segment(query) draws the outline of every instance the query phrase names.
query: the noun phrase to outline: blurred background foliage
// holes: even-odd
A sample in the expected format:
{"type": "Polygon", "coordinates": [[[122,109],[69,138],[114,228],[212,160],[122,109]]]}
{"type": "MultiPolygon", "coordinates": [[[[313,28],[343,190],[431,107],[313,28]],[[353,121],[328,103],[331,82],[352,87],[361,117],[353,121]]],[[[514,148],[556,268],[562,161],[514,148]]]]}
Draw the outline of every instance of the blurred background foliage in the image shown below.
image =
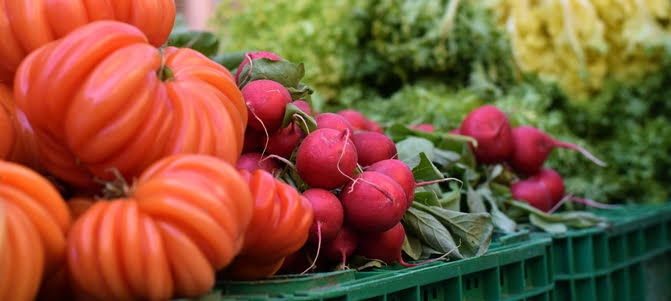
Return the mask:
{"type": "Polygon", "coordinates": [[[506,111],[514,124],[531,124],[559,139],[579,144],[610,164],[606,169],[589,163],[578,154],[567,150],[555,150],[547,163],[565,177],[568,191],[603,202],[664,202],[671,196],[671,4],[668,0],[492,0],[480,1],[458,0],[383,0],[375,1],[345,0],[322,1],[300,0],[220,0],[210,24],[219,39],[222,53],[257,50],[272,51],[291,61],[306,63],[305,81],[316,91],[312,98],[313,103],[321,112],[353,107],[380,123],[399,122],[408,124],[431,123],[441,130],[455,129],[470,110],[485,103],[493,103],[506,111]]]}

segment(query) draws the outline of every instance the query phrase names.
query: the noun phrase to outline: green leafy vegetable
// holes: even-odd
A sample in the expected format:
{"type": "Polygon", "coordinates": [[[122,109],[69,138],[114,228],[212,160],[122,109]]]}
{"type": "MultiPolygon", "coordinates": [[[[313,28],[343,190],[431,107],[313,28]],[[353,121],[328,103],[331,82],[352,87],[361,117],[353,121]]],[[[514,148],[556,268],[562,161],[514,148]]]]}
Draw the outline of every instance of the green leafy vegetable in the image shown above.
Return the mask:
{"type": "Polygon", "coordinates": [[[426,206],[419,203],[416,207],[428,212],[438,219],[442,224],[448,228],[453,237],[461,242],[459,249],[460,253],[466,257],[470,257],[482,255],[488,248],[493,232],[493,225],[491,221],[491,216],[487,213],[465,213],[441,208],[434,206],[426,206]]]}
{"type": "Polygon", "coordinates": [[[406,212],[403,218],[403,223],[406,228],[408,233],[420,239],[422,243],[428,246],[438,254],[444,254],[453,251],[451,255],[458,258],[465,258],[459,251],[451,234],[443,224],[430,213],[411,207],[406,212]]]}
{"type": "Polygon", "coordinates": [[[528,213],[529,215],[529,221],[534,225],[549,233],[558,234],[564,233],[568,230],[568,226],[578,228],[585,228],[597,226],[607,227],[610,223],[607,219],[599,217],[589,212],[581,211],[570,211],[552,214],[548,214],[535,208],[524,202],[509,200],[507,203],[528,213]]]}
{"type": "Polygon", "coordinates": [[[434,146],[429,140],[423,138],[415,137],[409,137],[397,143],[396,142],[396,146],[398,155],[398,159],[402,161],[408,165],[412,169],[413,169],[420,164],[421,160],[420,154],[424,154],[431,162],[434,156],[433,152],[434,146]]]}
{"type": "Polygon", "coordinates": [[[422,258],[422,242],[417,238],[412,236],[408,236],[406,233],[406,237],[403,243],[402,250],[409,256],[414,260],[418,260],[422,258]]]}
{"type": "Polygon", "coordinates": [[[311,133],[317,129],[317,124],[313,117],[303,111],[292,103],[288,103],[285,110],[285,114],[283,118],[282,127],[288,126],[291,122],[295,122],[301,129],[305,133],[311,133]]]}
{"type": "Polygon", "coordinates": [[[213,32],[205,31],[191,31],[185,21],[182,15],[180,13],[176,18],[172,31],[168,39],[168,45],[183,48],[191,48],[203,54],[208,57],[211,57],[217,54],[219,47],[219,40],[213,32]]]}

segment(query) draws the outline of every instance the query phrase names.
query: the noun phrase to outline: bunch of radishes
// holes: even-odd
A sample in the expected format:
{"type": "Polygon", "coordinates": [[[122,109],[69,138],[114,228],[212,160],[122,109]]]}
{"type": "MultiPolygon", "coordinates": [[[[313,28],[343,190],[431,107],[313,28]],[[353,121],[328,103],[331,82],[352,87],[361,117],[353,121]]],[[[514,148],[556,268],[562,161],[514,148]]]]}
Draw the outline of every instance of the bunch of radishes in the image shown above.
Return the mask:
{"type": "Polygon", "coordinates": [[[510,187],[513,199],[525,201],[534,207],[546,212],[553,212],[563,199],[569,199],[599,206],[598,203],[569,196],[565,196],[565,186],[561,175],[551,168],[543,168],[544,163],[552,151],[556,148],[566,148],[579,151],[589,159],[600,166],[607,165],[579,146],[572,144],[555,140],[547,134],[531,126],[523,125],[512,128],[506,115],[497,107],[490,105],[484,105],[470,112],[462,122],[460,127],[455,133],[474,138],[477,142],[477,146],[471,145],[478,162],[485,164],[505,163],[522,179],[513,183],[510,187]]]}
{"type": "MultiPolygon", "coordinates": [[[[295,169],[294,181],[306,184],[297,186],[301,188],[307,187],[303,194],[312,204],[314,212],[314,223],[310,231],[308,248],[316,249],[317,254],[333,261],[341,261],[343,266],[349,256],[355,252],[368,258],[389,262],[398,261],[402,262],[401,251],[405,233],[400,221],[414,199],[415,184],[412,172],[406,164],[398,160],[396,147],[392,140],[384,134],[380,126],[357,111],[345,110],[335,113],[318,113],[304,100],[293,100],[287,88],[278,82],[270,79],[258,79],[246,82],[241,90],[249,111],[243,154],[237,164],[238,168],[252,170],[261,168],[273,173],[279,171],[279,163],[295,169]],[[293,104],[306,114],[295,114],[292,122],[282,128],[289,103],[293,104]]],[[[246,60],[241,63],[236,74],[237,82],[241,83],[246,75],[239,70],[249,70],[257,59],[280,60],[279,56],[268,52],[249,53],[246,60]]]]}

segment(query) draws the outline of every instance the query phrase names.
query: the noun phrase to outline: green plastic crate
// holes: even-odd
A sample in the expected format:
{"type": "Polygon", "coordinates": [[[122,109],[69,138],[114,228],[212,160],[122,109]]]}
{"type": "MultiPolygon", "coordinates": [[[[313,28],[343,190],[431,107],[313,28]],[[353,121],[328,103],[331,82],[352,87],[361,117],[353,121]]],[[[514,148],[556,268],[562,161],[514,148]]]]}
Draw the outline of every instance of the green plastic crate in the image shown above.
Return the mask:
{"type": "Polygon", "coordinates": [[[553,295],[553,300],[671,300],[671,286],[669,280],[671,276],[671,203],[660,206],[629,206],[622,209],[606,211],[594,211],[598,215],[606,217],[614,223],[610,228],[595,228],[568,232],[567,234],[552,236],[553,240],[552,254],[555,277],[555,289],[553,295]]]}
{"type": "Polygon", "coordinates": [[[304,277],[279,277],[269,280],[242,282],[222,282],[217,285],[223,296],[215,300],[414,300],[421,301],[444,300],[549,300],[554,287],[553,274],[551,270],[551,241],[549,237],[533,236],[526,233],[502,237],[483,256],[450,262],[438,262],[411,268],[404,268],[396,265],[364,272],[348,271],[315,274],[304,277]]]}

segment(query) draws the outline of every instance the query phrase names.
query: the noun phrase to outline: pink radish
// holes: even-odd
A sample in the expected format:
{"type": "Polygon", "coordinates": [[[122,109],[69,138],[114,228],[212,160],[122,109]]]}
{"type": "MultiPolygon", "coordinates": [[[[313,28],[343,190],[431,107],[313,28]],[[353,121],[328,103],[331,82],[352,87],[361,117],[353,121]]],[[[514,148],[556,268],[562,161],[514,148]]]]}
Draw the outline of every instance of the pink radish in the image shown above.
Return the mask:
{"type": "Polygon", "coordinates": [[[520,126],[512,129],[512,140],[515,150],[508,162],[516,172],[526,174],[533,174],[539,171],[554,148],[566,148],[576,150],[580,152],[586,157],[598,165],[603,166],[607,165],[603,162],[584,149],[576,145],[555,140],[545,133],[531,126],[520,126]]]}
{"type": "Polygon", "coordinates": [[[340,199],[342,203],[345,215],[346,224],[350,225],[356,230],[362,232],[380,232],[388,230],[401,220],[407,208],[407,197],[401,186],[391,178],[381,173],[372,171],[364,171],[356,177],[354,181],[347,183],[340,193],[340,199]]]}
{"type": "Polygon", "coordinates": [[[497,163],[506,160],[512,155],[513,149],[513,142],[510,124],[507,117],[501,110],[494,106],[490,105],[486,105],[478,108],[469,113],[463,121],[459,130],[462,135],[473,137],[477,142],[477,147],[474,147],[474,152],[478,162],[489,164],[497,163]]]}
{"type": "Polygon", "coordinates": [[[291,123],[290,125],[271,135],[269,139],[267,148],[266,152],[288,159],[290,159],[293,152],[299,144],[301,140],[305,135],[301,129],[295,123],[291,123]]]}
{"type": "Polygon", "coordinates": [[[429,124],[420,124],[418,125],[411,125],[410,128],[419,131],[423,131],[429,133],[433,132],[435,129],[435,127],[433,125],[429,124]]]}
{"type": "Polygon", "coordinates": [[[358,247],[356,253],[370,259],[375,259],[383,261],[387,263],[399,262],[403,266],[408,267],[412,267],[431,263],[435,261],[441,260],[449,255],[453,251],[450,251],[440,257],[427,260],[419,263],[413,264],[406,263],[402,256],[402,246],[406,236],[405,231],[402,224],[399,222],[387,231],[375,233],[364,233],[359,235],[358,242],[358,247]]]}
{"type": "Polygon", "coordinates": [[[357,253],[370,259],[376,259],[388,263],[398,262],[402,265],[408,267],[416,266],[416,264],[409,264],[404,261],[402,257],[402,246],[405,239],[405,231],[401,223],[399,222],[386,231],[373,233],[361,234],[359,236],[357,253]]]}
{"type": "Polygon", "coordinates": [[[379,133],[384,134],[384,131],[382,127],[377,123],[371,120],[369,120],[367,124],[367,128],[366,128],[368,131],[375,132],[379,133]]]}
{"type": "Polygon", "coordinates": [[[316,130],[307,136],[299,146],[296,155],[296,166],[299,176],[309,185],[316,188],[333,189],[341,186],[347,182],[354,174],[357,166],[358,159],[356,149],[350,138],[351,133],[347,130],[341,131],[326,128],[316,130]]]}
{"type": "Polygon", "coordinates": [[[403,189],[407,198],[407,202],[406,209],[410,207],[414,199],[416,185],[413,173],[405,163],[396,159],[389,159],[385,160],[379,161],[364,169],[367,171],[372,171],[379,172],[388,176],[397,182],[403,189]]]}
{"type": "Polygon", "coordinates": [[[262,131],[257,131],[249,127],[247,127],[245,131],[243,143],[243,153],[256,152],[261,152],[264,148],[267,139],[265,133],[262,131]]]}
{"type": "Polygon", "coordinates": [[[353,230],[346,226],[343,226],[338,232],[332,240],[325,244],[324,249],[324,254],[327,259],[334,261],[341,261],[341,268],[344,269],[346,265],[346,259],[356,251],[358,242],[357,235],[353,230]]]}
{"type": "Polygon", "coordinates": [[[239,82],[239,78],[240,74],[245,66],[251,62],[253,60],[263,58],[272,59],[270,60],[277,61],[281,60],[283,59],[276,54],[271,52],[263,51],[256,51],[258,52],[253,52],[247,53],[245,58],[240,64],[237,68],[236,72],[235,77],[236,82],[239,82]]]}
{"type": "Polygon", "coordinates": [[[318,129],[327,128],[334,129],[340,131],[349,130],[352,134],[354,131],[352,125],[343,117],[337,114],[328,112],[319,114],[316,118],[317,127],[318,129]]]}
{"type": "Polygon", "coordinates": [[[241,155],[236,165],[236,169],[244,169],[250,172],[258,169],[262,169],[272,174],[279,168],[278,164],[274,161],[272,159],[262,160],[263,158],[261,153],[246,153],[241,155]]]}
{"type": "Polygon", "coordinates": [[[244,99],[248,108],[248,126],[258,131],[267,131],[270,135],[280,129],[285,112],[286,105],[291,102],[291,97],[289,93],[283,85],[275,81],[262,79],[253,81],[244,86],[241,91],[244,99]]]}
{"type": "Polygon", "coordinates": [[[564,197],[565,191],[565,187],[564,182],[560,174],[554,170],[550,168],[542,168],[539,172],[527,179],[529,180],[538,182],[544,185],[550,194],[552,199],[553,203],[557,203],[564,197]]]}
{"type": "Polygon", "coordinates": [[[553,202],[551,194],[545,186],[540,182],[528,180],[521,180],[512,184],[510,188],[513,200],[524,201],[536,208],[545,212],[548,212],[554,206],[555,202],[553,202]]]}
{"type": "Polygon", "coordinates": [[[457,129],[453,129],[447,132],[451,134],[459,135],[462,133],[460,133],[460,129],[458,127],[457,129]]]}
{"type": "Polygon", "coordinates": [[[325,260],[319,260],[314,252],[313,246],[307,243],[304,247],[293,253],[287,256],[286,256],[281,268],[276,274],[303,274],[309,271],[313,270],[319,270],[327,268],[325,260]]]}
{"type": "Polygon", "coordinates": [[[313,117],[317,116],[317,112],[313,110],[313,109],[308,102],[301,100],[295,100],[297,101],[293,101],[292,104],[296,105],[300,110],[313,117]]]}
{"type": "Polygon", "coordinates": [[[355,110],[351,109],[347,109],[338,112],[337,114],[342,116],[351,124],[355,131],[360,130],[367,130],[369,126],[369,120],[361,113],[355,110]]]}
{"type": "Polygon", "coordinates": [[[358,158],[358,163],[363,166],[368,166],[379,161],[395,158],[397,155],[397,150],[393,141],[388,137],[386,135],[375,132],[365,131],[361,131],[354,134],[353,141],[357,150],[358,158]]]}
{"type": "Polygon", "coordinates": [[[334,194],[327,190],[319,188],[312,188],[303,192],[302,195],[308,199],[312,205],[314,216],[313,223],[309,231],[308,241],[314,243],[326,242],[329,241],[335,237],[342,227],[344,217],[342,205],[340,201],[334,194]]]}

